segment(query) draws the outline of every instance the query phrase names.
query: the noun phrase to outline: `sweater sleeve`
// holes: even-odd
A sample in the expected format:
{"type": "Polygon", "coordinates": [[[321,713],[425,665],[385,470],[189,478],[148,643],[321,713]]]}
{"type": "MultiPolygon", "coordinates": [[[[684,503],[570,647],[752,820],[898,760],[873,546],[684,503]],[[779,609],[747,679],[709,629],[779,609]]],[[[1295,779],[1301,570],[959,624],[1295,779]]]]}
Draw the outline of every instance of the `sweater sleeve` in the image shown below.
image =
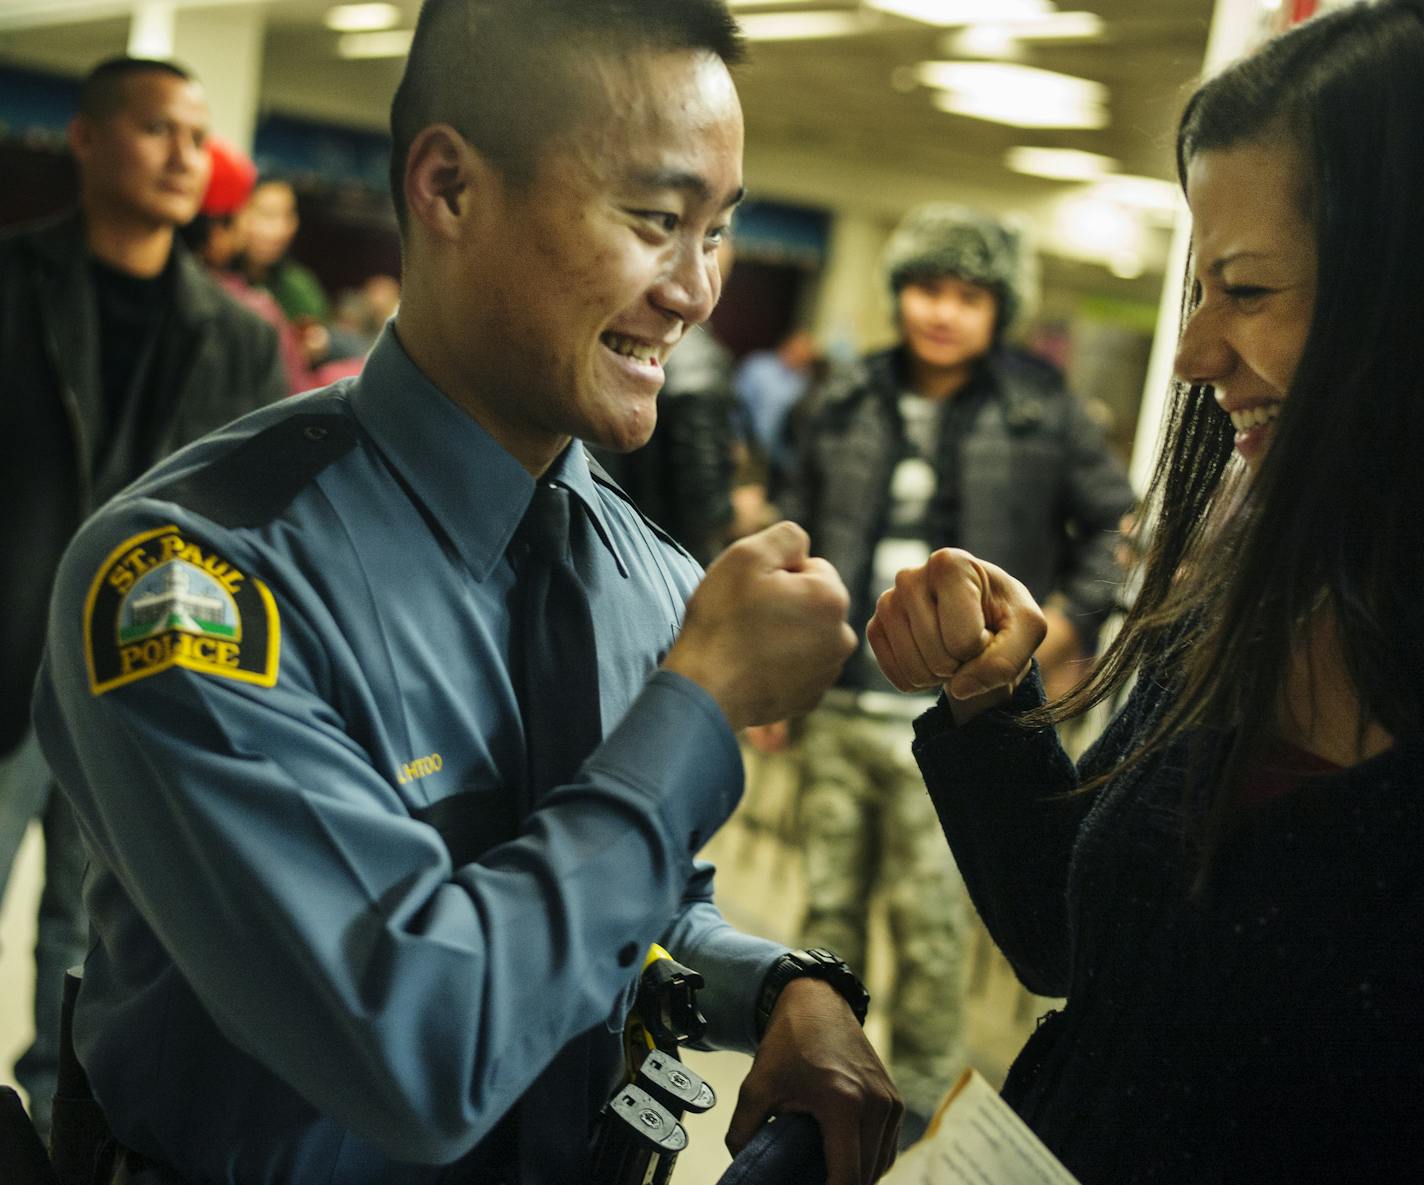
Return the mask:
{"type": "Polygon", "coordinates": [[[1026,730],[1017,717],[1045,701],[1037,663],[1008,703],[956,728],[943,694],[936,705],[916,722],[914,752],[944,831],[978,912],[1022,983],[1033,992],[1049,996],[1065,994],[1068,967],[1066,900],[1067,868],[1077,830],[1090,802],[1086,796],[1067,796],[1077,784],[1074,768],[1052,729],[1026,730]]]}
{"type": "Polygon", "coordinates": [[[1036,661],[1030,675],[1006,704],[956,728],[944,698],[916,722],[914,752],[944,830],[973,901],[994,940],[1026,988],[1043,996],[1065,996],[1070,972],[1072,920],[1069,915],[1068,877],[1080,829],[1100,797],[1100,791],[1077,792],[1082,782],[1112,770],[1137,744],[1144,719],[1149,718],[1164,690],[1152,679],[1140,678],[1132,694],[1076,768],[1051,728],[1027,729],[1018,717],[1045,701],[1036,661]]]}

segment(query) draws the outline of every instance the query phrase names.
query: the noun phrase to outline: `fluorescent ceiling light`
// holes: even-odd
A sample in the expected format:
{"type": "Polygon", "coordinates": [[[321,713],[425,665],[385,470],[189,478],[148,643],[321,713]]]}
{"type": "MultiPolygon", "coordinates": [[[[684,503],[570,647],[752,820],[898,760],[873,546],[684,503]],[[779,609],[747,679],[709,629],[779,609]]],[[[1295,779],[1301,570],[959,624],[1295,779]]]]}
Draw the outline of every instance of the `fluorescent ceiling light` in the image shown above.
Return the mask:
{"type": "Polygon", "coordinates": [[[338,55],[345,59],[371,59],[407,56],[414,36],[413,30],[387,30],[376,32],[346,33],[338,39],[338,55]]]}
{"type": "Polygon", "coordinates": [[[1022,56],[1023,46],[1015,34],[1013,23],[995,24],[986,23],[967,26],[947,36],[943,43],[943,52],[953,58],[1002,59],[1013,59],[1022,56]]]}
{"type": "Polygon", "coordinates": [[[1021,174],[1063,181],[1095,181],[1115,172],[1120,163],[1114,159],[1100,154],[1077,150],[1019,146],[1009,150],[1005,158],[1006,167],[1021,174]]]}
{"type": "Polygon", "coordinates": [[[1044,16],[1056,12],[1056,5],[1049,0],[865,0],[867,6],[888,13],[929,24],[948,27],[989,21],[998,22],[1044,16]]]}
{"type": "Polygon", "coordinates": [[[390,29],[399,24],[402,16],[400,9],[390,3],[354,3],[338,5],[329,9],[325,15],[324,22],[327,28],[340,32],[376,31],[390,29]]]}
{"type": "Polygon", "coordinates": [[[1096,14],[1087,12],[1070,12],[1020,20],[995,20],[969,25],[946,37],[943,51],[951,57],[1002,58],[1016,56],[1024,41],[1046,41],[1090,40],[1101,36],[1105,24],[1096,14]]]}
{"type": "Polygon", "coordinates": [[[1109,272],[1115,277],[1126,280],[1133,280],[1143,276],[1145,269],[1145,265],[1140,253],[1132,250],[1127,250],[1115,254],[1109,258],[1107,265],[1109,272]]]}
{"type": "Polygon", "coordinates": [[[1167,216],[1174,214],[1185,204],[1179,187],[1175,183],[1161,179],[1130,175],[1105,177],[1093,187],[1095,195],[1123,206],[1128,206],[1148,213],[1167,216]]]}
{"type": "Polygon", "coordinates": [[[1016,37],[1022,40],[1071,40],[1096,38],[1102,34],[1104,27],[1103,19],[1097,13],[1082,11],[1052,13],[1041,17],[1009,21],[1016,37]]]}
{"type": "Polygon", "coordinates": [[[1035,101],[1015,99],[1011,96],[996,97],[969,93],[946,92],[935,96],[934,103],[940,109],[948,113],[1022,128],[1049,129],[1100,130],[1109,125],[1107,109],[1097,105],[1084,106],[1064,104],[1048,109],[1035,101]]]}
{"type": "Polygon", "coordinates": [[[1007,63],[983,62],[927,61],[916,66],[916,77],[924,85],[935,89],[981,93],[997,93],[1013,91],[1032,94],[1036,99],[1103,103],[1107,97],[1107,88],[1099,82],[1037,68],[1007,63]]]}
{"type": "Polygon", "coordinates": [[[1098,129],[1108,125],[1107,89],[1097,82],[1031,67],[999,62],[923,62],[914,69],[917,81],[942,93],[935,97],[936,105],[948,112],[1021,127],[1098,129]]]}
{"type": "Polygon", "coordinates": [[[1065,196],[1054,205],[1050,217],[1050,240],[1056,253],[1112,267],[1115,262],[1120,272],[1131,272],[1134,262],[1140,265],[1148,246],[1147,232],[1140,215],[1096,195],[1095,186],[1065,196]]]}
{"type": "Polygon", "coordinates": [[[864,33],[869,26],[862,16],[857,13],[838,10],[756,14],[741,17],[738,22],[745,37],[754,41],[822,39],[864,33]]]}

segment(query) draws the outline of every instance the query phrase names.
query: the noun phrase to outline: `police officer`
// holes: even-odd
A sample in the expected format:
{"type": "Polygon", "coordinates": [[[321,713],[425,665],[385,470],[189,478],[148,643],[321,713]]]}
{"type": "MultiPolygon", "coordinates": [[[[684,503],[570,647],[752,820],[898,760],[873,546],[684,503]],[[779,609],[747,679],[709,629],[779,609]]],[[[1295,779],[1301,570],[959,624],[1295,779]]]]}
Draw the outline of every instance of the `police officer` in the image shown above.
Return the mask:
{"type": "Polygon", "coordinates": [[[583,1181],[590,1119],[613,1085],[616,1039],[644,950],[654,938],[705,975],[709,1041],[757,1054],[728,1131],[735,1150],[776,1110],[810,1111],[820,1120],[832,1182],[870,1182],[892,1159],[900,1106],[856,1019],[857,990],[843,966],[735,932],[712,905],[712,870],[693,855],[734,808],[742,786],[734,729],[810,707],[853,649],[844,587],[793,525],[776,526],[734,548],[705,575],[590,468],[580,439],[631,449],[651,433],[664,357],[719,296],[715,250],[741,192],[741,114],[729,71],[738,37],[721,1],[428,0],[393,109],[393,181],[404,241],[404,302],[360,377],[265,410],[155,470],[89,522],[63,561],[35,714],[41,742],[77,812],[93,863],[87,898],[96,935],[78,1001],[74,1043],[133,1174],[153,1165],[186,1181],[253,1182],[583,1181]],[[543,634],[558,635],[582,612],[591,628],[597,665],[567,656],[552,682],[531,683],[543,634]],[[544,787],[533,773],[590,726],[596,735],[572,772],[544,787]],[[552,505],[571,535],[539,569],[532,521],[552,505]],[[583,608],[526,614],[532,587],[549,594],[583,608]]]}

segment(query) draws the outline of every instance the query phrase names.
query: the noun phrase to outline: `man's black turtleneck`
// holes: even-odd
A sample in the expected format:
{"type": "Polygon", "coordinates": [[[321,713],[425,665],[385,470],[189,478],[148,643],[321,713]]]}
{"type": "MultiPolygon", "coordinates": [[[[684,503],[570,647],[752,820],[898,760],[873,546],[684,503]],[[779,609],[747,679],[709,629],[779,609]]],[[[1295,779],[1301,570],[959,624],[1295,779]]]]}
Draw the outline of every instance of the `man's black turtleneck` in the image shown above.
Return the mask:
{"type": "Polygon", "coordinates": [[[165,268],[154,277],[138,277],[91,256],[89,264],[97,305],[99,329],[99,363],[104,421],[94,456],[96,489],[110,494],[141,472],[152,459],[147,451],[168,411],[172,384],[163,380],[159,346],[164,324],[171,314],[174,298],[174,258],[171,253],[165,268]]]}

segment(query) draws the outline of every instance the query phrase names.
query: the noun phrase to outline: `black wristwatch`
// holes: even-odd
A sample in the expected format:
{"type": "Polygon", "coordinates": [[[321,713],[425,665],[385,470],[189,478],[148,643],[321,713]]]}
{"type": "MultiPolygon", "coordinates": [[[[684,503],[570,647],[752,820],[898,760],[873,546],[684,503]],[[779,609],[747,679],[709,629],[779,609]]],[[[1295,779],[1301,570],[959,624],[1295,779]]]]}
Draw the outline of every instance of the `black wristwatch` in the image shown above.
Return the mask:
{"type": "Polygon", "coordinates": [[[756,1012],[756,1035],[759,1040],[764,1033],[781,992],[792,979],[807,977],[824,980],[844,997],[859,1022],[864,1025],[870,1002],[869,993],[850,967],[833,952],[818,948],[790,951],[777,960],[765,975],[758,996],[756,1012]]]}

